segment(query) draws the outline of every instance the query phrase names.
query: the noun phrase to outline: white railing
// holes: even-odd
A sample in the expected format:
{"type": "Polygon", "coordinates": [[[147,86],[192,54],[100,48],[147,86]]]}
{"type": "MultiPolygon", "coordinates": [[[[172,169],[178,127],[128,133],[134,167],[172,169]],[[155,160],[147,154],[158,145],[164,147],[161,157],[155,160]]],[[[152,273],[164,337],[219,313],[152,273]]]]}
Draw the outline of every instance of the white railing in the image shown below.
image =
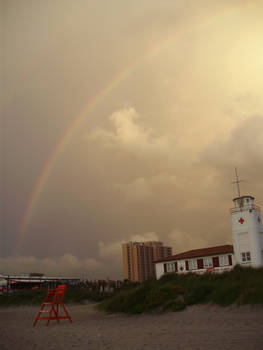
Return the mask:
{"type": "Polygon", "coordinates": [[[252,204],[247,204],[249,205],[245,205],[238,207],[231,208],[230,211],[231,214],[243,211],[246,211],[251,210],[251,211],[255,210],[259,212],[260,212],[260,207],[256,205],[252,204]]]}

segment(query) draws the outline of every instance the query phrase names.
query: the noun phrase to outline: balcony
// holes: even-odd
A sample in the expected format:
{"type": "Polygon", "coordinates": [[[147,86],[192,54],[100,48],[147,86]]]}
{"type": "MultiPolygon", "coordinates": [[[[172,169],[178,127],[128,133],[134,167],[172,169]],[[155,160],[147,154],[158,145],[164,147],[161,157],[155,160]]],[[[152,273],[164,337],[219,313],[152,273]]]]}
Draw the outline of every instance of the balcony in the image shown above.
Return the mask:
{"type": "Polygon", "coordinates": [[[249,211],[258,210],[256,211],[260,212],[260,207],[256,205],[252,204],[246,204],[248,205],[244,205],[241,207],[235,207],[230,209],[230,213],[232,214],[243,211],[249,211]]]}

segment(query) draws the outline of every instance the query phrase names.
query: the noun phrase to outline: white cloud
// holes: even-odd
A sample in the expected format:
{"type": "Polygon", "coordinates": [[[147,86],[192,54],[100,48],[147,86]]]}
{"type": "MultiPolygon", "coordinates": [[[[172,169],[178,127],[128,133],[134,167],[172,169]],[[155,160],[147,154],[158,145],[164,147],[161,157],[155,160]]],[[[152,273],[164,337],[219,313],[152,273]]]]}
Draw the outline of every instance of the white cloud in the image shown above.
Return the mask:
{"type": "Polygon", "coordinates": [[[100,141],[104,146],[120,148],[136,155],[168,155],[174,140],[171,136],[167,135],[163,136],[157,136],[153,130],[144,126],[140,121],[140,116],[133,106],[128,108],[124,108],[116,111],[109,117],[109,119],[113,126],[114,130],[110,131],[97,127],[94,131],[89,134],[89,139],[100,141]]]}
{"type": "Polygon", "coordinates": [[[122,262],[121,261],[122,257],[121,244],[130,241],[145,241],[158,240],[158,235],[154,232],[147,232],[140,235],[134,235],[124,239],[106,243],[103,241],[99,241],[99,258],[97,259],[92,258],[82,259],[70,254],[65,254],[59,258],[47,257],[42,259],[31,256],[13,256],[4,258],[0,258],[0,275],[12,274],[17,275],[27,275],[34,272],[43,273],[47,276],[85,277],[88,278],[106,278],[107,276],[111,276],[111,278],[120,278],[120,273],[116,276],[116,272],[120,272],[122,262]]]}
{"type": "MultiPolygon", "coordinates": [[[[121,245],[130,241],[134,242],[157,241],[161,240],[156,232],[146,232],[146,233],[135,235],[116,241],[107,243],[100,241],[99,246],[100,258],[105,261],[110,261],[113,266],[118,264],[122,264],[121,245]]],[[[194,232],[190,233],[181,231],[177,229],[173,229],[166,237],[165,241],[163,241],[164,245],[173,247],[173,255],[187,250],[201,248],[206,247],[210,244],[207,240],[201,237],[194,232]]]]}
{"type": "Polygon", "coordinates": [[[111,261],[111,264],[117,263],[121,263],[122,253],[121,249],[121,245],[130,241],[136,242],[153,241],[157,241],[159,240],[158,235],[154,232],[148,232],[141,234],[137,235],[133,235],[127,238],[122,239],[117,241],[106,243],[102,241],[99,242],[99,253],[100,257],[102,260],[111,261]]]}
{"type": "Polygon", "coordinates": [[[156,232],[145,232],[144,234],[138,235],[134,235],[130,237],[128,241],[136,241],[134,242],[139,241],[137,242],[141,241],[143,242],[144,241],[158,241],[159,239],[159,238],[156,232]]]}
{"type": "Polygon", "coordinates": [[[74,256],[70,254],[66,254],[61,257],[57,258],[48,257],[41,259],[31,256],[26,257],[24,256],[17,256],[4,258],[0,258],[0,273],[5,274],[28,274],[34,272],[44,273],[46,275],[52,276],[56,275],[65,276],[74,276],[78,277],[85,273],[90,273],[94,275],[93,271],[96,270],[98,271],[102,266],[100,262],[95,259],[91,258],[87,259],[81,259],[74,256]]]}
{"type": "Polygon", "coordinates": [[[120,241],[117,241],[106,244],[105,242],[101,241],[99,241],[99,253],[100,257],[102,260],[106,260],[114,262],[121,262],[121,244],[124,242],[120,241]]]}
{"type": "Polygon", "coordinates": [[[232,167],[235,165],[246,167],[250,166],[257,170],[260,166],[261,168],[263,153],[263,117],[258,115],[247,118],[235,127],[227,140],[218,140],[208,146],[202,154],[203,161],[219,168],[226,167],[232,167]]]}
{"type": "Polygon", "coordinates": [[[120,190],[128,202],[134,202],[151,201],[159,198],[165,197],[168,202],[171,197],[172,193],[176,191],[184,191],[189,185],[188,180],[184,177],[173,174],[166,172],[162,172],[152,176],[144,177],[140,177],[128,183],[124,184],[116,184],[116,188],[120,190]]]}

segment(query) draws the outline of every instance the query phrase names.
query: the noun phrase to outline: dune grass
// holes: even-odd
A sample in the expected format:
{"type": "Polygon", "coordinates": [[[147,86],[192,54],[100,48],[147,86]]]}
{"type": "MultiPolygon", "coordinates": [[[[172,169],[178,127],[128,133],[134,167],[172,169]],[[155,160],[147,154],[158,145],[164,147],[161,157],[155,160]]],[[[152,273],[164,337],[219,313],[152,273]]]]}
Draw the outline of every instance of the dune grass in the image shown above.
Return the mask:
{"type": "Polygon", "coordinates": [[[187,305],[212,303],[222,306],[227,306],[233,304],[241,305],[248,304],[255,305],[253,304],[263,305],[263,269],[243,268],[236,266],[232,271],[219,274],[206,273],[201,275],[191,273],[179,275],[175,274],[168,274],[164,276],[158,281],[154,280],[148,281],[133,289],[122,291],[99,304],[99,309],[109,312],[123,312],[132,314],[136,314],[144,312],[172,310],[177,311],[183,310],[187,305]]]}
{"type": "MultiPolygon", "coordinates": [[[[243,268],[236,266],[232,271],[219,274],[206,273],[201,275],[191,273],[178,275],[173,273],[165,275],[159,280],[150,280],[136,286],[132,284],[124,284],[121,289],[113,293],[101,292],[83,287],[68,287],[64,299],[64,303],[83,303],[87,300],[97,302],[99,302],[98,309],[113,313],[120,312],[135,314],[146,312],[161,312],[167,310],[178,311],[183,310],[187,305],[212,303],[222,306],[227,306],[232,304],[241,305],[247,304],[254,305],[263,305],[263,268],[256,269],[250,268],[243,268]]],[[[27,305],[40,305],[42,302],[47,291],[46,289],[41,290],[23,290],[8,294],[0,295],[0,307],[6,306],[27,305]]]]}
{"type": "MultiPolygon", "coordinates": [[[[7,293],[9,294],[0,295],[0,307],[12,306],[27,305],[39,305],[42,303],[45,296],[47,292],[47,289],[32,290],[28,290],[19,290],[15,292],[7,293]]],[[[88,288],[68,287],[65,294],[64,301],[66,303],[83,303],[87,300],[99,302],[108,298],[113,295],[105,292],[94,291],[90,291],[88,288]]]]}
{"type": "Polygon", "coordinates": [[[41,303],[44,298],[45,294],[46,296],[46,291],[44,290],[18,290],[20,291],[7,293],[0,295],[0,307],[7,306],[28,305],[36,305],[41,303]]]}

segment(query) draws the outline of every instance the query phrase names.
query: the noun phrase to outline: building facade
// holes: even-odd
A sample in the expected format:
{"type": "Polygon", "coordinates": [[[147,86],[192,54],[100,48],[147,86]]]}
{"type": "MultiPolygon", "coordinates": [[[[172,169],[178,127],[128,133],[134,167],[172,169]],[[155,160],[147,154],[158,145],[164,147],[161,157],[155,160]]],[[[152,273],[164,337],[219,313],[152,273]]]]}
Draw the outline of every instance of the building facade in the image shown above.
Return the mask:
{"type": "Polygon", "coordinates": [[[170,272],[181,273],[193,272],[198,273],[203,273],[207,271],[214,272],[221,272],[232,269],[235,264],[239,264],[242,266],[263,267],[263,230],[262,219],[259,207],[254,204],[254,197],[250,196],[240,196],[233,199],[235,207],[230,209],[232,220],[232,233],[233,245],[226,245],[208,248],[198,249],[185,252],[163,259],[159,259],[155,261],[156,275],[157,279],[163,275],[170,272]]]}
{"type": "Polygon", "coordinates": [[[223,245],[214,247],[198,249],[187,251],[155,262],[156,272],[156,276],[158,280],[164,274],[173,272],[178,274],[192,272],[201,274],[205,272],[221,272],[226,271],[232,269],[235,263],[235,260],[233,252],[233,245],[223,245]]]}
{"type": "Polygon", "coordinates": [[[141,282],[149,279],[155,277],[155,270],[154,261],[160,259],[167,257],[172,255],[172,248],[170,247],[164,246],[162,242],[152,241],[147,242],[132,242],[126,243],[122,245],[123,271],[123,276],[124,280],[129,280],[135,282],[141,282]]]}
{"type": "Polygon", "coordinates": [[[260,207],[254,204],[254,197],[250,196],[244,196],[233,199],[235,207],[230,210],[232,218],[232,234],[236,263],[245,266],[259,267],[263,265],[263,230],[262,219],[260,211],[260,207]]]}

